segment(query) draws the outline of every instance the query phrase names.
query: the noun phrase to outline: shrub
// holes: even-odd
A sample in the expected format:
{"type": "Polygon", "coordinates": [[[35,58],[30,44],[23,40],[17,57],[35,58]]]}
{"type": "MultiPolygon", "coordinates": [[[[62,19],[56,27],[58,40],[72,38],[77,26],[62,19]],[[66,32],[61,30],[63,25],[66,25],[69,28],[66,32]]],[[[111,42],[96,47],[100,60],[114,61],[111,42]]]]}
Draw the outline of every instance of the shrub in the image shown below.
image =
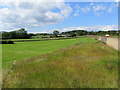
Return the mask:
{"type": "Polygon", "coordinates": [[[7,44],[7,41],[1,41],[0,43],[3,44],[7,44]]]}
{"type": "Polygon", "coordinates": [[[14,44],[14,42],[12,41],[0,41],[0,44],[14,44]]]}
{"type": "Polygon", "coordinates": [[[14,42],[12,41],[8,41],[8,44],[14,44],[14,42]]]}

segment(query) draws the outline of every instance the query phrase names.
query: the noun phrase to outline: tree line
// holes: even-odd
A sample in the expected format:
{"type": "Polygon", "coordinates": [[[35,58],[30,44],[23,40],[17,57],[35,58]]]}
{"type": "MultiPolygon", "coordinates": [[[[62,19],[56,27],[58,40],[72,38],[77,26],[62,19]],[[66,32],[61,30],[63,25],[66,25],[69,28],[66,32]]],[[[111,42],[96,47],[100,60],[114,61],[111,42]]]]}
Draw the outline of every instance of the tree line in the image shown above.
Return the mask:
{"type": "Polygon", "coordinates": [[[118,30],[114,30],[104,31],[94,31],[80,30],[74,30],[72,31],[71,31],[64,32],[60,33],[71,37],[78,36],[91,35],[96,35],[103,36],[107,34],[111,35],[112,36],[116,36],[120,35],[120,30],[116,31],[118,30]]]}
{"type": "Polygon", "coordinates": [[[118,30],[101,31],[94,31],[80,30],[74,30],[65,32],[61,32],[61,34],[58,30],[54,30],[53,33],[49,34],[50,33],[35,33],[37,34],[32,33],[28,34],[26,30],[23,28],[21,28],[21,29],[9,32],[2,32],[0,33],[0,37],[3,39],[28,39],[32,37],[33,36],[39,36],[37,35],[41,36],[40,35],[46,36],[47,35],[51,37],[51,38],[54,37],[66,37],[64,36],[69,37],[81,36],[88,35],[96,35],[103,36],[107,34],[112,35],[110,36],[114,35],[112,36],[116,36],[120,35],[120,30],[116,31],[118,30]]]}

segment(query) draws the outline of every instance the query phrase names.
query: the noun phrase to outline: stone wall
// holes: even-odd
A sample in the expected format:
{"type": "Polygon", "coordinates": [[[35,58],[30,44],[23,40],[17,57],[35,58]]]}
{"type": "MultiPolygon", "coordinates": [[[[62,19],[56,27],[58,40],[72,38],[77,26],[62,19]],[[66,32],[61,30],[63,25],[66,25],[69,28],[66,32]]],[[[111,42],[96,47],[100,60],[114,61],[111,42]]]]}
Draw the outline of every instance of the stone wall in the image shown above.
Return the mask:
{"type": "Polygon", "coordinates": [[[120,47],[119,44],[120,46],[119,41],[120,43],[120,38],[107,38],[107,40],[106,44],[116,49],[116,50],[120,50],[120,47]]]}
{"type": "Polygon", "coordinates": [[[109,38],[105,37],[100,37],[97,39],[103,42],[117,50],[120,50],[120,38],[115,37],[117,38],[107,37],[109,38]]]}

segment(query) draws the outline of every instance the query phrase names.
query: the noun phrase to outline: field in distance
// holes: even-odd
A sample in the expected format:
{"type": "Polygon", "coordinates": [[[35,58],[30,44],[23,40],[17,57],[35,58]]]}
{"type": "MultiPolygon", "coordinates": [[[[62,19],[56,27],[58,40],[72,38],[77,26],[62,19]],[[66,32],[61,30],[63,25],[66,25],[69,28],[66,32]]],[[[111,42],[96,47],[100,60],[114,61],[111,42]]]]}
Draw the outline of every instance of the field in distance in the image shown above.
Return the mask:
{"type": "Polygon", "coordinates": [[[110,47],[100,42],[97,42],[95,39],[86,37],[88,38],[81,38],[62,40],[45,41],[29,42],[23,42],[17,43],[14,45],[3,45],[3,52],[5,56],[3,56],[3,63],[4,67],[8,67],[13,60],[17,60],[16,64],[15,65],[11,70],[4,80],[3,88],[8,88],[118,88],[117,84],[118,76],[118,51],[117,51],[110,47]],[[35,57],[35,56],[39,56],[40,57],[35,57]],[[50,54],[45,54],[48,53],[50,54]]]}

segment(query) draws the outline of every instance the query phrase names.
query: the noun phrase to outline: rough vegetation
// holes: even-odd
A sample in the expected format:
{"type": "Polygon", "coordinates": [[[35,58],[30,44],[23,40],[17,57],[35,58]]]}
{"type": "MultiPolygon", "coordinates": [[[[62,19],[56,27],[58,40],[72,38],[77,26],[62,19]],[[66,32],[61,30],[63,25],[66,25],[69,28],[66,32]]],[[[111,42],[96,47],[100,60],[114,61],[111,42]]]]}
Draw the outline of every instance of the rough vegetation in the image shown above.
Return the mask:
{"type": "Polygon", "coordinates": [[[118,77],[118,52],[102,43],[94,41],[91,39],[87,40],[84,40],[84,42],[79,43],[70,47],[58,50],[51,53],[40,56],[33,58],[28,59],[19,61],[17,61],[9,73],[4,80],[4,82],[3,87],[6,88],[116,88],[118,87],[117,83],[118,77]]]}

